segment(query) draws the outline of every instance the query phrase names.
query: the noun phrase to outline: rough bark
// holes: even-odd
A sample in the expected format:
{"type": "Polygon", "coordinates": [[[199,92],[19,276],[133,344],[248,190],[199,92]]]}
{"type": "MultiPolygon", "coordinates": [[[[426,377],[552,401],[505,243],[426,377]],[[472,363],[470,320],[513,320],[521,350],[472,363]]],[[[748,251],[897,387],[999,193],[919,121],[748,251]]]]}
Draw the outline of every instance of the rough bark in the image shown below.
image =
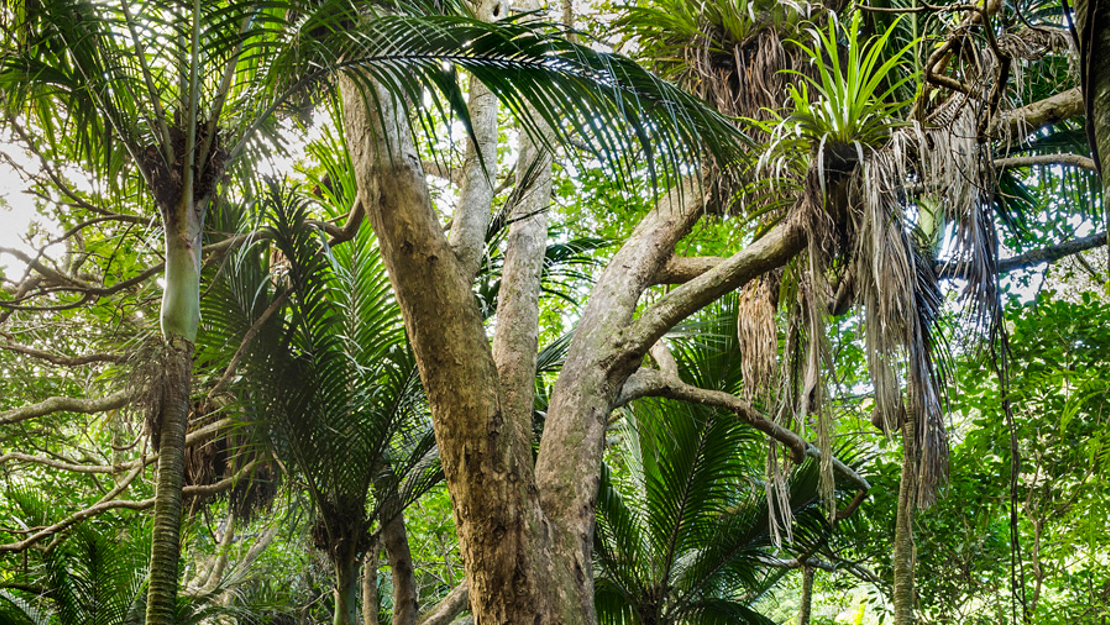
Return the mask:
{"type": "Polygon", "coordinates": [[[549,533],[539,509],[531,466],[530,433],[506,418],[502,410],[497,371],[470,280],[443,233],[431,207],[421,167],[397,103],[385,91],[378,91],[383,115],[374,114],[353,80],[340,81],[346,134],[360,192],[367,202],[369,217],[402,312],[429,402],[447,484],[453,499],[458,535],[476,617],[483,624],[543,622],[559,622],[566,612],[557,605],[562,583],[550,568],[544,537],[549,533]]]}
{"type": "Polygon", "coordinates": [[[902,472],[898,496],[893,557],[893,572],[894,578],[893,591],[894,625],[911,625],[915,624],[914,601],[914,540],[913,536],[914,494],[917,489],[915,474],[916,463],[913,448],[914,424],[912,419],[908,419],[903,428],[903,455],[902,472]]]}
{"type": "Polygon", "coordinates": [[[391,568],[394,590],[393,625],[416,625],[419,606],[416,580],[409,543],[402,513],[398,514],[383,525],[381,535],[391,568]]]}
{"type": "Polygon", "coordinates": [[[166,348],[165,365],[169,382],[162,390],[158,443],[159,453],[155,494],[146,617],[146,623],[153,625],[172,625],[179,577],[180,533],[185,466],[184,455],[190,398],[190,379],[192,367],[193,344],[179,338],[170,342],[166,348]]]}
{"type": "Polygon", "coordinates": [[[797,621],[798,625],[809,625],[811,616],[812,594],[815,571],[814,567],[804,564],[802,568],[803,576],[798,619],[797,621]]]}

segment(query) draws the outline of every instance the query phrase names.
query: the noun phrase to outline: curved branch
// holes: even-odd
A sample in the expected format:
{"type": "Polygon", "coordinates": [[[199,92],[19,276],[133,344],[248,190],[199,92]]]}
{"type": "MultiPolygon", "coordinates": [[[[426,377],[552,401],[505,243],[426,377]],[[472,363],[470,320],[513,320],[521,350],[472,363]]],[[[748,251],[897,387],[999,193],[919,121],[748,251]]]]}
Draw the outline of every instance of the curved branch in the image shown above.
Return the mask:
{"type": "Polygon", "coordinates": [[[129,390],[122,390],[107,396],[95,398],[52,397],[37,403],[23,406],[0,413],[0,425],[7,425],[58,412],[72,412],[90,414],[121,408],[129,403],[133,396],[133,392],[129,390]]]}
{"type": "MultiPolygon", "coordinates": [[[[1035,250],[1003,259],[998,262],[998,272],[1002,273],[1029,268],[1042,263],[1051,263],[1066,257],[1107,245],[1109,236],[1105,230],[1092,235],[1075,239],[1059,244],[1035,250]]],[[[959,261],[943,261],[935,264],[934,269],[939,277],[949,279],[963,277],[965,269],[959,261]]]]}
{"type": "Polygon", "coordinates": [[[40,359],[60,366],[82,366],[97,363],[117,363],[123,360],[122,356],[116,354],[96,353],[79,356],[65,356],[10,343],[0,343],[0,348],[40,359]]]}
{"type": "MultiPolygon", "coordinates": [[[[807,456],[817,459],[821,458],[820,450],[797,434],[760,414],[746,402],[734,395],[725,392],[701,388],[667,376],[657,370],[641,368],[628,379],[617,402],[618,407],[635,399],[645,397],[662,397],[706,405],[729,410],[751,426],[790,448],[794,461],[799,462],[807,456]]],[[[869,482],[853,469],[834,457],[832,461],[833,468],[864,492],[870,489],[869,482]]]]}
{"type": "Polygon", "coordinates": [[[1056,154],[1043,154],[1027,156],[1000,158],[994,160],[994,166],[1000,169],[1050,165],[1057,165],[1072,166],[1091,171],[1097,171],[1093,159],[1084,155],[1069,153],[1058,153],[1056,154]]]}
{"type": "Polygon", "coordinates": [[[39,456],[32,455],[19,452],[10,452],[0,456],[0,467],[9,461],[15,461],[42,465],[62,470],[79,473],[98,474],[109,474],[123,471],[126,467],[117,467],[106,465],[86,465],[70,463],[39,456]]]}
{"type": "Polygon", "coordinates": [[[1084,114],[1084,106],[1080,89],[1076,87],[1033,103],[1017,108],[995,118],[990,127],[990,134],[994,136],[1013,137],[1024,137],[1043,127],[1084,114]]]}
{"type": "Polygon", "coordinates": [[[467,608],[469,604],[469,594],[467,584],[465,580],[453,589],[435,606],[418,619],[418,625],[449,625],[457,615],[467,608]]]}
{"type": "MultiPolygon", "coordinates": [[[[22,541],[0,545],[0,553],[23,551],[44,539],[83,521],[108,511],[118,509],[142,510],[154,507],[155,498],[140,500],[117,500],[113,498],[128,487],[142,469],[138,467],[122,481],[99,502],[70,516],[62,521],[41,529],[22,541]]],[[[246,472],[252,469],[255,463],[251,462],[231,476],[210,485],[188,486],[183,488],[183,495],[188,496],[200,495],[205,496],[229,490],[246,472]]]]}
{"type": "Polygon", "coordinates": [[[805,242],[803,228],[791,221],[777,226],[762,237],[703,274],[673,290],[645,310],[624,335],[625,348],[631,353],[643,354],[662,336],[675,325],[693,313],[758,276],[785,263],[804,248],[805,242]]]}

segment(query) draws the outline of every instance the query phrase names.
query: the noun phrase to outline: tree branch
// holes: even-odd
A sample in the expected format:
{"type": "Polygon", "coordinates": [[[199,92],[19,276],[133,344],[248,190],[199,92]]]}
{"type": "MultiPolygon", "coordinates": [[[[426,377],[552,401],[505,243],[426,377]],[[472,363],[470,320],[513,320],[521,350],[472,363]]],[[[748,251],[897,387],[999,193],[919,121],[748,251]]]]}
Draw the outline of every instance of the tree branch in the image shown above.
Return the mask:
{"type": "MultiPolygon", "coordinates": [[[[618,407],[641,397],[663,397],[717,407],[731,411],[748,424],[788,447],[795,462],[800,462],[807,456],[817,459],[821,458],[821,451],[794,432],[776,423],[760,414],[746,402],[734,395],[725,392],[701,388],[667,376],[657,370],[641,368],[628,379],[617,403],[618,407]]],[[[870,489],[870,484],[860,475],[837,458],[832,458],[833,468],[864,492],[870,489]]]]}
{"type": "Polygon", "coordinates": [[[123,358],[117,354],[97,353],[80,356],[65,356],[10,343],[0,343],[0,349],[3,349],[30,356],[61,366],[82,366],[95,363],[119,363],[123,358]]]}
{"type": "Polygon", "coordinates": [[[131,401],[133,394],[130,390],[122,390],[107,396],[96,398],[90,398],[52,397],[37,403],[23,406],[0,413],[0,425],[7,425],[62,411],[90,414],[120,408],[126,405],[131,401]]]}
{"type": "MultiPolygon", "coordinates": [[[[113,498],[128,487],[142,470],[138,467],[97,503],[72,515],[64,520],[38,531],[22,541],[0,545],[0,553],[23,551],[44,539],[66,529],[75,524],[108,511],[116,509],[142,510],[154,507],[155,498],[140,500],[117,500],[113,498]]],[[[246,465],[235,474],[211,485],[187,486],[183,488],[183,495],[188,496],[200,495],[205,496],[229,490],[248,471],[256,464],[252,462],[246,465]]]]}
{"type": "Polygon", "coordinates": [[[9,461],[16,461],[42,465],[71,472],[93,474],[108,474],[122,472],[126,467],[117,467],[106,465],[86,465],[70,463],[49,458],[17,452],[10,452],[0,456],[0,467],[9,461]]]}
{"type": "Polygon", "coordinates": [[[1083,155],[1068,153],[1060,153],[1056,154],[1045,154],[1026,156],[1000,158],[994,160],[994,166],[999,169],[1028,167],[1033,166],[1057,165],[1072,166],[1091,171],[1097,171],[1093,159],[1083,155]]]}
{"type": "Polygon", "coordinates": [[[992,122],[989,132],[991,136],[1023,138],[1043,127],[1085,114],[1081,90],[1077,87],[1018,108],[998,116],[992,122]]]}
{"type": "Polygon", "coordinates": [[[654,278],[655,284],[682,284],[690,281],[709,271],[726,260],[722,257],[711,257],[707,256],[695,257],[672,256],[654,278]]]}
{"type": "Polygon", "coordinates": [[[778,225],[762,237],[711,269],[668,293],[648,308],[624,334],[625,349],[634,354],[643,354],[664,334],[677,323],[724,295],[738,288],[750,280],[785,263],[803,248],[805,241],[802,227],[791,222],[778,225]]]}
{"type": "MultiPolygon", "coordinates": [[[[998,264],[998,273],[1005,273],[1034,266],[1043,263],[1052,263],[1062,258],[1107,245],[1107,232],[1103,231],[1089,236],[1075,239],[1059,244],[1035,250],[1000,260],[998,264]]],[[[959,261],[946,261],[935,263],[934,268],[940,278],[962,278],[965,269],[959,261]]]]}
{"type": "Polygon", "coordinates": [[[457,615],[467,608],[469,603],[468,583],[464,580],[447,594],[438,604],[422,615],[418,621],[418,625],[449,625],[457,615]]]}

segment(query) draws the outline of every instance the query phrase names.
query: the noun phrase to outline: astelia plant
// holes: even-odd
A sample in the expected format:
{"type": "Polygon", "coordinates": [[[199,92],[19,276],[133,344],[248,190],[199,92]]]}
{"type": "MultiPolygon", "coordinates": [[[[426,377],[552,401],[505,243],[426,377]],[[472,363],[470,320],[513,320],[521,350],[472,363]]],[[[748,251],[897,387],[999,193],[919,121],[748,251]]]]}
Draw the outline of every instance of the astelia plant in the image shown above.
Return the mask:
{"type": "Polygon", "coordinates": [[[862,19],[859,11],[853,13],[848,24],[842,23],[833,12],[829,14],[826,27],[808,28],[809,41],[791,40],[810,60],[816,71],[812,75],[792,69],[782,70],[801,78],[787,88],[789,114],[784,117],[779,112],[771,122],[751,122],[772,135],[772,145],[763,158],[765,165],[773,158],[781,163],[789,153],[817,157],[819,169],[836,168],[836,162],[827,164],[823,161],[829,157],[850,160],[862,160],[865,149],[879,147],[888,139],[892,130],[906,124],[896,114],[907,103],[897,98],[903,86],[916,77],[911,70],[898,77],[896,73],[903,70],[908,53],[918,44],[915,40],[892,52],[887,47],[901,20],[896,20],[882,33],[866,39],[861,38],[862,19]]]}

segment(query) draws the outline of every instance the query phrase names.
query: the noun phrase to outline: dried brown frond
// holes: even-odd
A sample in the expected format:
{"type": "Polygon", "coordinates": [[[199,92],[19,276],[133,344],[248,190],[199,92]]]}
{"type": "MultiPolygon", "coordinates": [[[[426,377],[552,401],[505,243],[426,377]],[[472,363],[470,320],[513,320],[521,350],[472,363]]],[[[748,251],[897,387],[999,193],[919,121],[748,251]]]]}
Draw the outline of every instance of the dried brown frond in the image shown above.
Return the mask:
{"type": "Polygon", "coordinates": [[[192,345],[185,341],[164,342],[160,337],[151,337],[143,341],[127,356],[126,363],[132,369],[128,383],[142,409],[155,451],[158,449],[163,415],[168,402],[179,396],[180,389],[190,387],[192,378],[192,345]]]}
{"type": "Polygon", "coordinates": [[[772,377],[777,370],[778,334],[776,321],[778,281],[777,277],[769,274],[747,284],[739,294],[737,322],[737,329],[745,396],[749,401],[757,397],[767,400],[771,398],[773,387],[772,377]]]}
{"type": "Polygon", "coordinates": [[[369,526],[364,503],[354,501],[342,501],[338,502],[322,500],[316,502],[319,515],[312,527],[311,534],[314,546],[326,552],[335,561],[340,559],[345,552],[349,553],[352,549],[356,552],[364,550],[368,545],[368,532],[369,526]]]}

